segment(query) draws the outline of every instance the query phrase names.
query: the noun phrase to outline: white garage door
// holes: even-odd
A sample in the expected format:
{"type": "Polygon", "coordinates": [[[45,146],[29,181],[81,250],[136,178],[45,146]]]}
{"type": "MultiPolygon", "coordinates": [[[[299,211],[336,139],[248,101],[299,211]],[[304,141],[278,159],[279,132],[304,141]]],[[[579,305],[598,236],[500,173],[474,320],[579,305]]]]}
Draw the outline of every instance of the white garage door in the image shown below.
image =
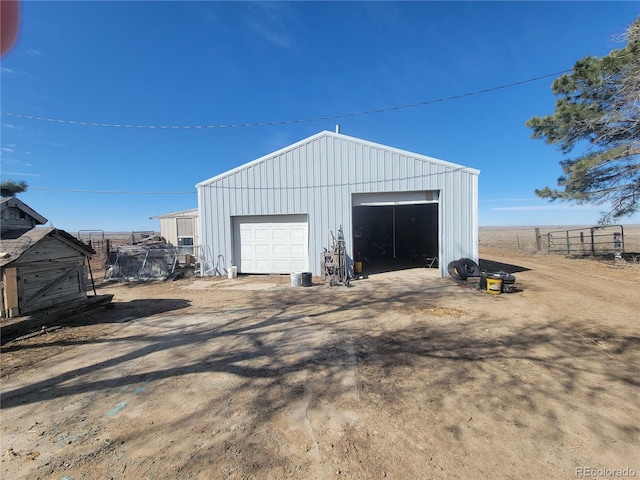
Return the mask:
{"type": "Polygon", "coordinates": [[[282,216],[257,216],[235,217],[234,222],[234,256],[239,273],[269,273],[284,274],[308,271],[309,264],[308,245],[308,224],[306,215],[284,215],[282,216]]]}

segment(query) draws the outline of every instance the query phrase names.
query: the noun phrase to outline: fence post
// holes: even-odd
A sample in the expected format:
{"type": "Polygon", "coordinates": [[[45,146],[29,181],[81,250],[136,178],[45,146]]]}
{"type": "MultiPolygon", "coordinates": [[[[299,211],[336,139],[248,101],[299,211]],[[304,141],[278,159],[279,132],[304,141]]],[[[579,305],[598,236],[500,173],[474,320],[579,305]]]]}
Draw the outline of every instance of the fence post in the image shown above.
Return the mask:
{"type": "Polygon", "coordinates": [[[541,252],[542,248],[542,241],[540,233],[540,228],[536,227],[535,230],[536,244],[536,248],[537,252],[541,252]]]}
{"type": "Polygon", "coordinates": [[[622,246],[621,233],[617,232],[614,232],[613,236],[614,250],[614,257],[617,259],[623,259],[622,252],[623,251],[622,246]]]}

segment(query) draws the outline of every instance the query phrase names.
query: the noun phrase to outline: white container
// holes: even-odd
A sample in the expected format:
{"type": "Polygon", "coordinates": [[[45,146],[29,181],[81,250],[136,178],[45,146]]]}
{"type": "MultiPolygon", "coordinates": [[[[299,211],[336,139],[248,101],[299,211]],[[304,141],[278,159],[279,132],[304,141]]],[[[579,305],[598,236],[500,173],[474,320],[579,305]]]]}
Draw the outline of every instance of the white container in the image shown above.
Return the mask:
{"type": "Polygon", "coordinates": [[[228,277],[229,279],[233,279],[237,277],[237,266],[230,266],[228,272],[228,277]]]}
{"type": "Polygon", "coordinates": [[[293,287],[297,287],[301,286],[302,282],[302,273],[300,272],[295,272],[297,273],[292,273],[290,274],[291,280],[291,286],[293,287]]]}

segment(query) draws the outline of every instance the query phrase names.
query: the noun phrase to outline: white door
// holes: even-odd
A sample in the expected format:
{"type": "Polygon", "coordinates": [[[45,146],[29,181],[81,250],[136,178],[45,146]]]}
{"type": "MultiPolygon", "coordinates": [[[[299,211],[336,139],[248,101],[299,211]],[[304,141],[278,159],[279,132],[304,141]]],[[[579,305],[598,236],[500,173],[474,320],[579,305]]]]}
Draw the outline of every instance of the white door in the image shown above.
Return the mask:
{"type": "Polygon", "coordinates": [[[239,273],[246,273],[285,274],[308,271],[309,266],[308,243],[308,224],[306,215],[283,215],[279,216],[247,216],[234,218],[234,257],[239,273]]]}

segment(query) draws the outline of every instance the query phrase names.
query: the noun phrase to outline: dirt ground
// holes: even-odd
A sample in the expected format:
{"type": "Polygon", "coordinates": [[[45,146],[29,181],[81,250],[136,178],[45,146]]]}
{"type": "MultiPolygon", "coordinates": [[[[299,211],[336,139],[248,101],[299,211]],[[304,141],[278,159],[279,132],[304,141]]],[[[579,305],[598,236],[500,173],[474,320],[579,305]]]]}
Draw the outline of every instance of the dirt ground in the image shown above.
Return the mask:
{"type": "Polygon", "coordinates": [[[484,248],[480,257],[486,261],[499,262],[516,276],[516,293],[491,295],[437,276],[434,269],[414,269],[376,275],[354,282],[351,288],[315,284],[308,288],[290,286],[289,278],[274,276],[184,280],[150,284],[104,284],[97,293],[114,293],[115,308],[81,315],[58,330],[23,341],[9,342],[2,347],[2,458],[0,472],[5,479],[219,479],[369,479],[570,478],[640,476],[640,357],[638,264],[513,253],[484,248]]]}

